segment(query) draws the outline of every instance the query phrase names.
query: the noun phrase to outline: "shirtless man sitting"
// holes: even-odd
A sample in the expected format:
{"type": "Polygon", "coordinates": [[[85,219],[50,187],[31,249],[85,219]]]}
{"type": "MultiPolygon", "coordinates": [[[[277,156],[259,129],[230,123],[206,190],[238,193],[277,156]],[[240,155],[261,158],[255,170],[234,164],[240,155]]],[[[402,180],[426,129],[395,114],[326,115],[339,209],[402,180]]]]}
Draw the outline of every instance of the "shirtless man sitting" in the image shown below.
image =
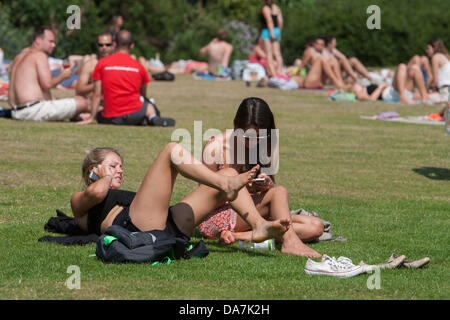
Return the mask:
{"type": "Polygon", "coordinates": [[[328,77],[335,87],[340,88],[344,86],[341,76],[339,67],[335,61],[334,65],[327,60],[322,53],[324,49],[325,43],[322,38],[317,38],[305,50],[301,60],[300,59],[297,66],[299,71],[306,67],[308,70],[306,77],[298,76],[293,76],[293,78],[301,88],[306,88],[310,89],[317,88],[323,88],[328,77]]]}
{"type": "Polygon", "coordinates": [[[225,40],[228,38],[228,34],[227,30],[223,29],[219,29],[215,38],[207,45],[200,49],[200,55],[203,56],[208,55],[209,57],[208,70],[204,70],[216,76],[225,76],[228,74],[224,74],[224,70],[228,69],[228,67],[232,51],[233,51],[233,46],[225,40]]]}
{"type": "Polygon", "coordinates": [[[52,77],[48,61],[48,57],[53,51],[55,47],[55,36],[49,27],[37,27],[33,33],[31,46],[23,50],[14,60],[11,72],[11,78],[9,92],[9,103],[12,108],[11,115],[13,119],[20,120],[43,121],[55,121],[73,118],[80,113],[90,111],[89,105],[87,100],[81,96],[65,99],[54,100],[50,90],[55,87],[65,79],[69,78],[71,74],[71,67],[64,68],[60,74],[52,79],[52,77]]]}

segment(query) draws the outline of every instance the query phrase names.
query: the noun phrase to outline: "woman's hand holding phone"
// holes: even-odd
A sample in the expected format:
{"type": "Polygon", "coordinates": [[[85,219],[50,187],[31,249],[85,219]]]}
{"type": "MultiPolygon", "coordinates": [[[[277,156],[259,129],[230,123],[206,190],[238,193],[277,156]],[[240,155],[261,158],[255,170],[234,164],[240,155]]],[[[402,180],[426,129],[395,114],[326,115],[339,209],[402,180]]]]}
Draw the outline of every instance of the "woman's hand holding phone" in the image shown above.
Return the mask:
{"type": "Polygon", "coordinates": [[[266,191],[270,189],[273,185],[273,181],[272,180],[268,175],[264,174],[260,174],[256,177],[258,178],[253,179],[251,183],[251,189],[256,192],[266,191]]]}
{"type": "Polygon", "coordinates": [[[89,178],[94,181],[96,181],[106,176],[110,176],[112,180],[112,178],[113,176],[110,169],[108,165],[98,165],[98,166],[93,168],[93,169],[89,175],[89,178]]]}

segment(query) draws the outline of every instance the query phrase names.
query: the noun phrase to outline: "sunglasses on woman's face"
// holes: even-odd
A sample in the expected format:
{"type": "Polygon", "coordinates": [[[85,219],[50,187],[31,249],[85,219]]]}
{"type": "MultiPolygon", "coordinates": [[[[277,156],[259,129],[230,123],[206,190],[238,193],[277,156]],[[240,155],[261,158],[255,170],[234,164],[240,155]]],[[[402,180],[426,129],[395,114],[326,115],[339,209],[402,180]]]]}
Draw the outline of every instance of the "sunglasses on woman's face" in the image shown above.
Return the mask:
{"type": "Polygon", "coordinates": [[[270,136],[267,135],[261,136],[259,136],[255,134],[244,134],[241,136],[245,139],[254,140],[261,140],[266,139],[270,136]]]}
{"type": "Polygon", "coordinates": [[[100,47],[111,47],[112,45],[112,43],[97,43],[97,46],[100,47]]]}

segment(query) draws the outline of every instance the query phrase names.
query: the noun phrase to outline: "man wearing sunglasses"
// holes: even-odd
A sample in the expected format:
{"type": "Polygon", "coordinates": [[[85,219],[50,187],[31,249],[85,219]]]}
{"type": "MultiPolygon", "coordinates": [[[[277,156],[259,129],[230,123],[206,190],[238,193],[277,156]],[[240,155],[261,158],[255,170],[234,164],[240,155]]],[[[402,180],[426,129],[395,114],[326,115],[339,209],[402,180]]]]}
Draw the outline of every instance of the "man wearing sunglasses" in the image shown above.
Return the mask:
{"type": "Polygon", "coordinates": [[[147,85],[150,81],[148,74],[144,67],[136,60],[131,57],[130,52],[134,47],[132,36],[130,32],[126,30],[121,30],[117,35],[116,52],[109,55],[99,60],[93,72],[92,77],[94,81],[94,87],[91,116],[80,124],[85,124],[92,123],[95,119],[99,123],[107,124],[126,125],[175,126],[175,120],[171,118],[166,118],[160,117],[159,111],[153,103],[146,97],[147,89],[147,85]],[[103,93],[103,110],[99,112],[100,102],[103,93]]]}
{"type": "MultiPolygon", "coordinates": [[[[94,53],[88,60],[83,63],[81,67],[78,81],[76,87],[76,94],[91,98],[94,90],[94,82],[92,78],[92,74],[98,61],[97,57],[94,53]]],[[[112,34],[108,32],[103,32],[98,35],[97,42],[96,46],[97,46],[98,55],[100,59],[114,53],[117,44],[113,41],[112,34]]]]}

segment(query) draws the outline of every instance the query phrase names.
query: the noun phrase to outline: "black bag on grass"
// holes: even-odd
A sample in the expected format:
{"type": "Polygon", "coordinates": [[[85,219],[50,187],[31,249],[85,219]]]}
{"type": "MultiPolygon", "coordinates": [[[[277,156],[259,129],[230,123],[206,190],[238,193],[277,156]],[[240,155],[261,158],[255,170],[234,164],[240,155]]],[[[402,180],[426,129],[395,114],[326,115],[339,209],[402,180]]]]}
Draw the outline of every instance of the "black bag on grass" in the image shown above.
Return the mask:
{"type": "Polygon", "coordinates": [[[172,73],[165,71],[166,72],[157,73],[152,75],[152,78],[156,81],[174,81],[175,79],[175,75],[172,73]]]}
{"type": "Polygon", "coordinates": [[[112,262],[123,263],[127,262],[136,263],[151,263],[184,258],[189,258],[193,256],[206,256],[209,252],[202,240],[191,251],[187,248],[189,244],[187,240],[175,237],[163,230],[154,230],[143,232],[132,232],[118,225],[111,225],[97,241],[96,256],[105,262],[112,262]]]}

